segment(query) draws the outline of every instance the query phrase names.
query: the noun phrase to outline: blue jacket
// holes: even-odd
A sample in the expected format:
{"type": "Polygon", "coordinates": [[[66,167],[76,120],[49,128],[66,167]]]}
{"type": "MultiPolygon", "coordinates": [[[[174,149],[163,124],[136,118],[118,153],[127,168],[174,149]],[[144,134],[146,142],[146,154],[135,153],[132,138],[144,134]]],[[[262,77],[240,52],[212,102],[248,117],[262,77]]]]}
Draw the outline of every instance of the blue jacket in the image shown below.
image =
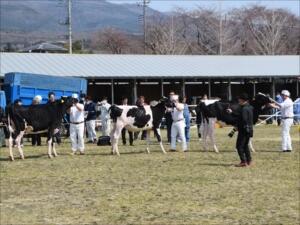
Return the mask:
{"type": "Polygon", "coordinates": [[[187,104],[184,104],[184,108],[183,113],[185,121],[186,127],[190,127],[190,112],[187,104]]]}

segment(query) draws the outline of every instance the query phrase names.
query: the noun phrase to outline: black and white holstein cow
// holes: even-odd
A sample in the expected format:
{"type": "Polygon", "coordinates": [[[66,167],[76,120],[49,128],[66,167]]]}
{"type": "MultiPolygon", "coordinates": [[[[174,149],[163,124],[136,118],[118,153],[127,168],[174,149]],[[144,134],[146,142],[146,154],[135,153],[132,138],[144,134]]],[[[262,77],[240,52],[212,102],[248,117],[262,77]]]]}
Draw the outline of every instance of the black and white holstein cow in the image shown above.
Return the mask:
{"type": "MultiPolygon", "coordinates": [[[[215,151],[215,152],[219,152],[216,144],[214,134],[215,124],[216,120],[218,120],[234,127],[238,127],[237,126],[238,119],[240,115],[240,107],[238,103],[224,102],[216,100],[208,104],[204,102],[199,102],[201,103],[197,106],[199,110],[195,110],[201,112],[202,120],[201,129],[202,133],[202,137],[204,144],[204,149],[207,150],[207,142],[208,136],[215,151]],[[230,114],[226,110],[230,109],[234,112],[230,114]]],[[[253,106],[253,124],[256,124],[260,116],[263,112],[264,107],[271,102],[269,97],[258,94],[254,99],[248,102],[253,106]]],[[[255,152],[250,138],[249,147],[251,151],[255,152]]],[[[229,135],[231,138],[236,130],[234,128],[229,135]]]]}
{"type": "Polygon", "coordinates": [[[48,150],[48,154],[49,158],[52,158],[52,151],[54,156],[57,156],[55,145],[53,138],[58,131],[61,125],[63,116],[66,112],[72,105],[72,99],[69,97],[62,97],[62,98],[52,103],[39,105],[22,106],[18,105],[9,105],[7,108],[7,123],[9,130],[9,150],[10,158],[13,162],[14,158],[12,149],[13,147],[13,141],[14,139],[19,151],[21,158],[24,159],[24,155],[23,150],[21,144],[21,140],[24,134],[41,133],[47,133],[48,150]]]}
{"type": "Polygon", "coordinates": [[[157,102],[148,106],[148,105],[140,107],[136,106],[119,106],[115,105],[111,106],[110,111],[110,115],[113,120],[113,128],[110,135],[112,147],[112,154],[120,155],[118,148],[118,140],[121,134],[122,129],[125,128],[129,131],[134,132],[147,130],[147,147],[146,149],[149,154],[150,152],[149,148],[150,136],[150,131],[153,130],[156,137],[160,145],[160,147],[163,153],[167,153],[166,152],[163,146],[161,137],[160,128],[161,123],[166,110],[166,106],[168,99],[164,98],[157,102]]]}

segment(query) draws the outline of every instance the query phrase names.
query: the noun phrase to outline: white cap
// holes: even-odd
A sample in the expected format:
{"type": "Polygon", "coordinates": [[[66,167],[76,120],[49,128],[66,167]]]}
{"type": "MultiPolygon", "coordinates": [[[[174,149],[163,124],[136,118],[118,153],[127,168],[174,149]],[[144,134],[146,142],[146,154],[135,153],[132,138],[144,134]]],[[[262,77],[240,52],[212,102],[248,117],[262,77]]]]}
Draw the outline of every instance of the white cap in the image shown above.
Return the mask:
{"type": "Polygon", "coordinates": [[[281,94],[285,96],[290,97],[290,92],[287,90],[282,90],[281,94]]]}
{"type": "Polygon", "coordinates": [[[42,98],[42,96],[38,95],[36,95],[33,100],[37,102],[41,102],[42,98]]]}
{"type": "Polygon", "coordinates": [[[72,98],[78,99],[78,94],[77,93],[73,93],[72,96],[72,98]]]}

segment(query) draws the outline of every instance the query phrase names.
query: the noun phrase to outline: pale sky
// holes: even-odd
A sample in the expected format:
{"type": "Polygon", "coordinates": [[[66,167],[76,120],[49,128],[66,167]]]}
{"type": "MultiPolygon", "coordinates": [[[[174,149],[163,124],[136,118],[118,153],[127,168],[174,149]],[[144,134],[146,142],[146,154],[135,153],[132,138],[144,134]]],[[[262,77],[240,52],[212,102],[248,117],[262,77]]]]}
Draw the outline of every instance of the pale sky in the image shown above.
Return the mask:
{"type": "MultiPolygon", "coordinates": [[[[219,2],[222,2],[222,8],[225,10],[229,10],[233,8],[236,8],[254,4],[265,6],[272,8],[283,8],[288,10],[299,16],[300,16],[300,0],[220,0],[164,0],[150,0],[150,7],[159,11],[165,12],[170,11],[176,7],[181,7],[187,9],[193,9],[199,6],[213,8],[219,8],[219,2]]],[[[110,2],[115,3],[129,3],[136,4],[137,2],[141,2],[144,0],[109,0],[110,2]]]]}

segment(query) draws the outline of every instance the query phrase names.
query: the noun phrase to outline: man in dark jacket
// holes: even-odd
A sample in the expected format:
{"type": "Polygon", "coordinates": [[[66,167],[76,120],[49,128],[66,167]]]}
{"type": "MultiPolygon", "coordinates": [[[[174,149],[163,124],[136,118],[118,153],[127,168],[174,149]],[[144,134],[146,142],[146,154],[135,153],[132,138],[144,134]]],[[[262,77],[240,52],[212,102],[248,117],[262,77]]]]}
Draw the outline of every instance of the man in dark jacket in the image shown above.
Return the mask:
{"type": "MultiPolygon", "coordinates": [[[[165,114],[165,118],[167,129],[167,135],[168,143],[171,143],[171,129],[173,121],[172,118],[171,112],[166,112],[165,114]]],[[[169,96],[169,100],[171,99],[174,94],[175,96],[175,92],[174,91],[170,91],[169,96]]]]}
{"type": "MultiPolygon", "coordinates": [[[[235,166],[240,167],[244,167],[252,165],[252,160],[250,151],[248,146],[250,138],[253,137],[253,108],[249,103],[248,101],[249,99],[247,94],[243,94],[237,98],[240,106],[240,109],[238,113],[238,124],[237,122],[238,135],[236,144],[236,148],[238,152],[241,162],[237,165],[235,166]]],[[[232,110],[228,109],[228,113],[232,113],[232,110]]]]}
{"type": "Polygon", "coordinates": [[[97,118],[96,111],[96,105],[92,100],[90,96],[86,96],[86,102],[84,106],[84,111],[87,112],[87,116],[85,122],[88,135],[88,139],[89,139],[88,143],[96,143],[97,139],[95,128],[96,116],[97,118]]]}

